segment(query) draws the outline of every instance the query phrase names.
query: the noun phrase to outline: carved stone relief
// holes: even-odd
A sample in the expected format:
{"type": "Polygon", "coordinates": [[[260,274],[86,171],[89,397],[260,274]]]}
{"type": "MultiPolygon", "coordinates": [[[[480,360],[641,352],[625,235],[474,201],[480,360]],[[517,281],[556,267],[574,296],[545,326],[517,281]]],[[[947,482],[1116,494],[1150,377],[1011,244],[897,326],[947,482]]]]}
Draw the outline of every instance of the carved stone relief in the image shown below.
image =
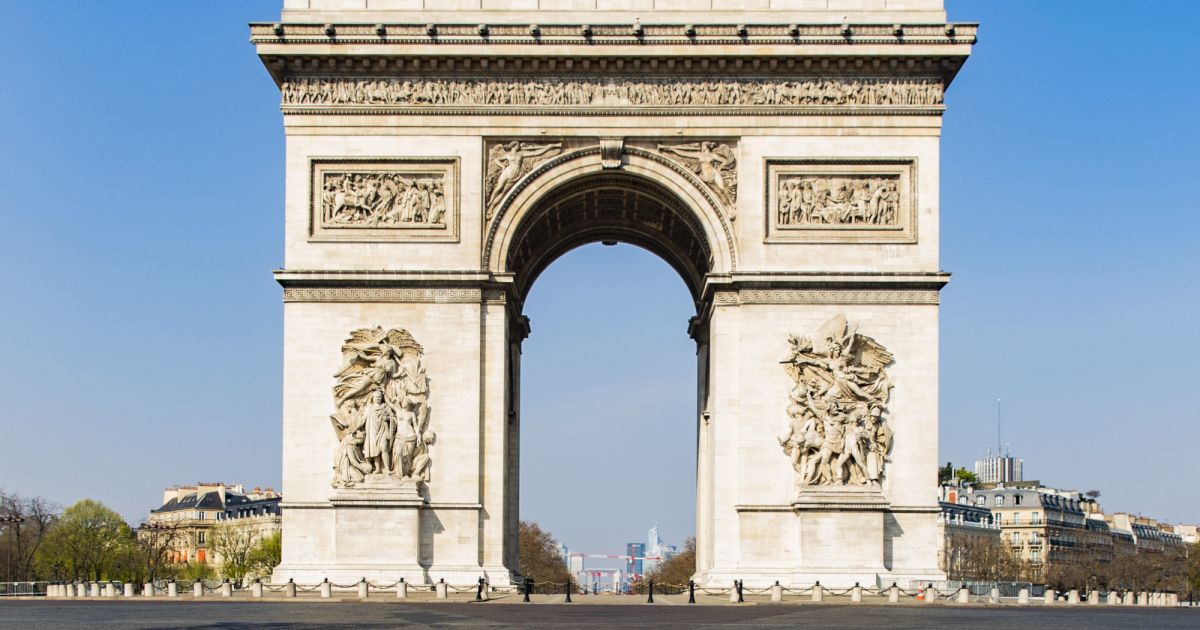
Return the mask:
{"type": "Polygon", "coordinates": [[[458,224],[458,172],[456,159],[313,160],[313,193],[310,235],[316,240],[456,240],[458,224]]]}
{"type": "Polygon", "coordinates": [[[490,219],[496,207],[505,196],[519,180],[544,161],[562,153],[563,147],[562,142],[542,144],[518,140],[493,144],[488,150],[484,189],[486,201],[486,216],[490,219]]]}
{"type": "Polygon", "coordinates": [[[375,107],[494,107],[501,106],[628,107],[837,107],[940,106],[943,101],[943,85],[940,79],[857,78],[853,79],[811,78],[788,81],[773,79],[710,79],[684,76],[680,77],[637,79],[542,77],[534,78],[497,78],[475,79],[369,77],[365,78],[311,77],[288,77],[281,86],[283,107],[310,107],[352,105],[375,107]]]}
{"type": "Polygon", "coordinates": [[[787,409],[789,429],[778,441],[791,460],[799,490],[807,486],[878,486],[883,478],[894,435],[885,418],[891,387],[886,370],[893,362],[893,355],[873,339],[857,332],[857,326],[849,323],[845,315],[839,314],[827,321],[812,334],[790,337],[791,352],[783,364],[793,383],[787,409]]]}
{"type": "Polygon", "coordinates": [[[768,242],[802,241],[809,242],[915,242],[916,229],[914,160],[909,159],[866,159],[862,160],[769,160],[767,164],[767,200],[766,233],[768,242]]]}
{"type": "Polygon", "coordinates": [[[353,330],[342,346],[343,362],[335,377],[333,392],[336,412],[330,417],[338,442],[334,456],[332,485],[336,488],[366,487],[371,488],[394,488],[406,483],[430,481],[431,449],[437,436],[429,429],[429,381],[422,363],[423,349],[407,330],[399,329],[385,330],[377,326],[353,330]]]}
{"type": "Polygon", "coordinates": [[[737,167],[736,152],[729,145],[712,141],[702,141],[671,145],[657,144],[657,152],[684,166],[695,174],[718,198],[725,207],[731,219],[733,218],[737,187],[737,167]]]}

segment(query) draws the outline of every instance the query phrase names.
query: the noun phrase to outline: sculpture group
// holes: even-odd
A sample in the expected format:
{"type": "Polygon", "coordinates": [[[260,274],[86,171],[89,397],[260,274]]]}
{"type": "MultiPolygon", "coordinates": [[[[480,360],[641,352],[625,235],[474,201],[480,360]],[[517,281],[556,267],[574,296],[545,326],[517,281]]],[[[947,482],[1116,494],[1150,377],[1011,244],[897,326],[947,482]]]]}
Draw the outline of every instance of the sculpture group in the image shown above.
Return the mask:
{"type": "Polygon", "coordinates": [[[335,375],[334,395],[336,410],[330,419],[339,441],[334,460],[333,487],[348,488],[365,483],[371,486],[387,486],[403,480],[430,481],[430,449],[437,436],[429,430],[428,379],[422,363],[422,348],[406,330],[375,327],[354,330],[342,346],[343,364],[335,375]]]}
{"type": "Polygon", "coordinates": [[[781,226],[832,225],[895,225],[899,222],[900,206],[899,176],[847,176],[806,175],[781,178],[778,189],[777,224],[781,226]]]}
{"type": "Polygon", "coordinates": [[[881,483],[894,434],[884,417],[892,386],[885,369],[893,363],[893,356],[872,338],[859,334],[841,313],[825,323],[812,335],[790,337],[791,352],[783,364],[793,383],[789,396],[789,429],[778,441],[791,459],[798,486],[877,485],[881,483]]]}
{"type": "Polygon", "coordinates": [[[410,173],[388,173],[384,172],[346,173],[325,172],[323,176],[321,200],[322,224],[327,227],[378,227],[382,226],[413,227],[445,227],[446,199],[444,174],[417,175],[410,173]]]}

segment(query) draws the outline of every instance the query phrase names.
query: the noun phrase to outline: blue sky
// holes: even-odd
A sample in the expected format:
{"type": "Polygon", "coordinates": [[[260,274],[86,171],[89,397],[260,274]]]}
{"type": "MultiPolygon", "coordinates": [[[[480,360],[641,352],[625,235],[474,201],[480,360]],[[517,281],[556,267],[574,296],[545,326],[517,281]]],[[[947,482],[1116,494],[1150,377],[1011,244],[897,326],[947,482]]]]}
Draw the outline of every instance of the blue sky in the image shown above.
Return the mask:
{"type": "MultiPolygon", "coordinates": [[[[93,496],[136,519],[154,505],[164,485],[215,479],[278,486],[280,474],[281,301],[269,272],[282,263],[283,138],[277,92],[247,42],[247,21],[275,19],[278,0],[225,2],[5,3],[9,26],[0,42],[5,77],[0,83],[0,267],[5,273],[0,323],[0,488],[64,503],[93,496]]],[[[952,2],[951,19],[982,22],[980,44],[949,92],[943,144],[942,266],[955,275],[942,297],[941,460],[967,464],[995,442],[995,399],[1004,399],[1004,439],[1025,462],[1027,475],[1057,486],[1102,490],[1102,505],[1180,521],[1200,522],[1195,458],[1200,413],[1194,400],[1200,296],[1197,102],[1195,41],[1200,41],[1200,4],[1190,3],[952,2]]],[[[668,542],[680,541],[694,528],[694,346],[685,333],[691,308],[684,284],[664,262],[634,247],[593,245],[569,253],[539,279],[526,306],[535,332],[525,344],[522,511],[580,551],[613,552],[657,523],[668,542]]]]}

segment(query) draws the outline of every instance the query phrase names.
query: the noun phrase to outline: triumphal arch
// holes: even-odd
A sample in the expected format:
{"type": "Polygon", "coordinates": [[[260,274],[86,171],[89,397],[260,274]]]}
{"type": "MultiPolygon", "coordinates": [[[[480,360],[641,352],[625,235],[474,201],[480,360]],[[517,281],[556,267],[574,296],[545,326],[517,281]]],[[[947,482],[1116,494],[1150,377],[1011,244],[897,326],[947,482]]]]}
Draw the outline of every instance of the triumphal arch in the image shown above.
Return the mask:
{"type": "Polygon", "coordinates": [[[570,249],[596,241],[632,243],[657,254],[677,270],[694,297],[695,315],[688,324],[699,362],[694,434],[679,439],[697,442],[697,580],[702,584],[849,584],[941,577],[937,565],[938,301],[948,277],[939,267],[939,140],[944,94],[975,42],[975,25],[947,23],[941,0],[285,0],[280,21],[251,25],[252,42],[280,91],[286,140],[285,266],[275,273],[284,297],[283,481],[285,494],[283,559],[276,580],[471,582],[483,575],[496,586],[517,579],[521,344],[531,330],[522,303],[540,272],[570,249]]]}

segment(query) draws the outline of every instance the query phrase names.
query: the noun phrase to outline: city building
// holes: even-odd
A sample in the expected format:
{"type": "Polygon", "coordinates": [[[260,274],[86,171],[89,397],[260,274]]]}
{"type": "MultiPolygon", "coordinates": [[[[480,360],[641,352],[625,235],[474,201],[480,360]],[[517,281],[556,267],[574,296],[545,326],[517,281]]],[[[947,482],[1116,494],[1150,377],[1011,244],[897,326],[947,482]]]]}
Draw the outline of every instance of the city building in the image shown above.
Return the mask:
{"type": "Polygon", "coordinates": [[[964,571],[968,550],[979,544],[992,544],[1000,542],[1000,526],[994,522],[993,514],[988,508],[972,505],[959,487],[951,485],[942,487],[942,496],[939,502],[940,511],[939,526],[940,531],[938,556],[939,568],[946,572],[952,579],[964,571]]]}
{"type": "Polygon", "coordinates": [[[626,568],[625,573],[630,580],[641,578],[645,573],[645,564],[644,559],[646,555],[646,544],[638,542],[629,542],[626,548],[626,568]]]}
{"type": "Polygon", "coordinates": [[[227,485],[218,483],[199,483],[194,486],[172,486],[164,490],[162,506],[150,512],[145,524],[156,529],[169,528],[175,531],[169,546],[168,560],[177,563],[194,562],[219,564],[220,559],[211,547],[213,527],[232,522],[254,528],[257,538],[263,538],[281,529],[281,496],[271,488],[263,489],[257,487],[247,492],[242,484],[227,485]]]}
{"type": "Polygon", "coordinates": [[[1009,454],[1002,455],[998,452],[994,457],[989,453],[987,457],[975,461],[974,470],[980,484],[1010,483],[1023,481],[1023,460],[1013,457],[1009,454]]]}

